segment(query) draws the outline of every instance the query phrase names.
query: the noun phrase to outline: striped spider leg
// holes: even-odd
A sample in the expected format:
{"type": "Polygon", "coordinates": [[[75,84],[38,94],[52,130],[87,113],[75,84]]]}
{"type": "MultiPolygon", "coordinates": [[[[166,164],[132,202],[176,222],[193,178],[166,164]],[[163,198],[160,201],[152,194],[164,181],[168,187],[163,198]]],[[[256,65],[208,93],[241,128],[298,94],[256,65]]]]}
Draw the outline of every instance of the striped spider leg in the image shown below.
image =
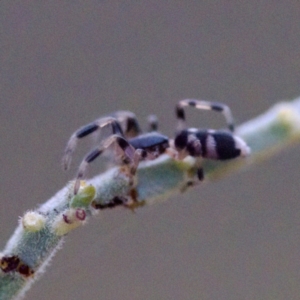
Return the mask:
{"type": "Polygon", "coordinates": [[[78,140],[98,130],[110,125],[112,128],[112,135],[107,138],[97,147],[86,155],[79,167],[74,188],[74,193],[77,194],[80,184],[80,180],[85,177],[88,165],[92,162],[112,145],[116,145],[117,154],[120,164],[128,166],[131,175],[134,176],[139,163],[142,160],[151,160],[166,152],[169,147],[169,138],[157,132],[153,131],[157,129],[157,120],[153,117],[149,122],[151,132],[140,134],[140,131],[138,123],[135,118],[133,113],[127,112],[117,112],[108,117],[104,117],[97,120],[82,127],[78,130],[74,132],[69,141],[66,148],[63,159],[63,164],[66,170],[69,165],[78,140]],[[110,117],[115,116],[116,118],[110,117]]]}
{"type": "Polygon", "coordinates": [[[85,125],[74,132],[71,136],[69,140],[65,149],[62,161],[63,166],[66,171],[69,167],[71,162],[72,155],[74,152],[77,145],[78,140],[87,136],[95,132],[101,131],[101,129],[110,125],[112,128],[112,134],[118,134],[129,138],[137,136],[141,131],[135,115],[135,114],[129,111],[118,111],[106,117],[102,117],[90,123],[85,125]]]}

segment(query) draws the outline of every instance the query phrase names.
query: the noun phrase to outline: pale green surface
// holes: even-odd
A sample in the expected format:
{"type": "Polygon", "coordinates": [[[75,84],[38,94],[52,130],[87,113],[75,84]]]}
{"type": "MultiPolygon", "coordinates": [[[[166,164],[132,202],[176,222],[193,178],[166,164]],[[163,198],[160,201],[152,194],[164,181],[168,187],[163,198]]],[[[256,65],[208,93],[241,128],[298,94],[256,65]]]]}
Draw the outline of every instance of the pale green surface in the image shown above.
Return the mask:
{"type": "MultiPolygon", "coordinates": [[[[20,225],[15,234],[10,240],[7,247],[3,252],[7,256],[12,255],[16,255],[26,264],[37,271],[40,266],[52,256],[56,249],[60,244],[62,237],[55,234],[52,229],[53,220],[55,220],[59,214],[66,214],[69,206],[67,203],[70,201],[72,207],[86,208],[86,214],[92,213],[87,205],[94,197],[96,192],[95,202],[105,204],[115,196],[126,196],[129,192],[131,188],[129,178],[121,171],[117,167],[102,174],[91,180],[92,186],[87,186],[81,189],[78,194],[70,200],[70,192],[72,192],[72,185],[64,188],[55,196],[43,205],[40,209],[47,216],[46,227],[38,232],[26,232],[20,225]]],[[[300,98],[293,103],[287,103],[278,105],[259,117],[241,126],[237,131],[240,135],[248,144],[252,150],[251,160],[253,164],[257,158],[273,154],[275,150],[282,148],[292,142],[300,141],[300,112],[297,108],[299,104],[300,98]]],[[[143,163],[139,168],[137,175],[137,187],[138,201],[149,203],[154,203],[179,192],[186,181],[186,172],[193,168],[193,162],[178,162],[166,156],[162,156],[156,161],[143,163]]],[[[14,287],[7,279],[11,277],[9,273],[0,279],[8,282],[10,287],[16,291],[22,288],[23,283],[16,279],[14,287]]],[[[0,300],[2,294],[7,294],[7,288],[4,284],[0,283],[0,300]]],[[[230,168],[236,162],[226,164],[230,168]]],[[[239,159],[239,163],[241,166],[243,162],[239,159]]],[[[217,169],[211,171],[213,175],[217,169]]],[[[222,170],[222,162],[219,163],[222,170]]],[[[34,276],[37,278],[38,274],[34,276]]]]}

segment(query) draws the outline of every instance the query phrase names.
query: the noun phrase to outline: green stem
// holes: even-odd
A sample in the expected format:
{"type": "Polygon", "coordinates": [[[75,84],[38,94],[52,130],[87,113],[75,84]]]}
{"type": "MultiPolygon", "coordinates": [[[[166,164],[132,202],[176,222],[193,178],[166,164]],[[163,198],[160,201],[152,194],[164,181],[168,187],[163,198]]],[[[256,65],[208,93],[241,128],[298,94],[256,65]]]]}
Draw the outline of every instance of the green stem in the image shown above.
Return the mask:
{"type": "MultiPolygon", "coordinates": [[[[61,246],[63,238],[68,232],[85,223],[88,217],[96,214],[99,210],[115,206],[123,199],[130,197],[134,199],[134,203],[127,203],[131,208],[157,202],[167,198],[171,195],[185,190],[187,179],[191,180],[195,173],[196,167],[194,158],[183,161],[176,161],[167,156],[162,156],[156,160],[140,164],[135,181],[123,168],[115,167],[89,180],[87,186],[83,181],[77,196],[73,195],[73,183],[70,183],[45,203],[38,209],[25,213],[15,231],[1,254],[0,267],[0,299],[4,300],[16,297],[21,298],[35,280],[38,279],[55,253],[61,246]]],[[[204,168],[208,181],[237,170],[250,164],[257,163],[270,157],[282,149],[292,144],[300,141],[300,98],[291,102],[279,103],[260,116],[241,125],[237,129],[236,134],[243,138],[251,148],[252,154],[248,159],[239,159],[227,163],[213,162],[204,162],[204,168]]]]}

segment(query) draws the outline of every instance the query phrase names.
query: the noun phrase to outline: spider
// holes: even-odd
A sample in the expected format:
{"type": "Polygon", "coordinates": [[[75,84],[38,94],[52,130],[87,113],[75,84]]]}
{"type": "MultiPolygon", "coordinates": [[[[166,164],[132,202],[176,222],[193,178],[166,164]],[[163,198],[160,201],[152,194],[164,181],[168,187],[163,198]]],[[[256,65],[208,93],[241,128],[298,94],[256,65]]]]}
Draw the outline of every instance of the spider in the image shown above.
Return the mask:
{"type": "MultiPolygon", "coordinates": [[[[105,117],[100,118],[91,123],[84,126],[73,133],[64,152],[63,161],[64,168],[68,169],[71,161],[71,157],[75,149],[78,140],[107,126],[111,126],[112,131],[112,135],[103,140],[100,145],[86,155],[79,167],[74,188],[74,193],[77,194],[80,184],[80,180],[85,177],[87,166],[112,145],[116,145],[115,151],[115,155],[119,160],[119,164],[128,166],[131,176],[135,175],[139,162],[143,160],[152,160],[165,153],[176,159],[182,160],[188,156],[217,160],[226,160],[249,155],[250,149],[244,141],[234,134],[234,123],[230,108],[222,103],[191,99],[186,99],[178,102],[176,109],[176,116],[178,120],[178,127],[174,139],[170,139],[166,136],[156,131],[158,127],[156,116],[149,116],[149,126],[150,132],[146,133],[141,133],[140,127],[135,115],[131,112],[127,111],[119,111],[105,117]],[[225,117],[228,126],[228,130],[186,128],[184,107],[188,106],[193,107],[197,109],[217,111],[222,113],[225,117]]],[[[203,180],[204,176],[199,159],[196,164],[197,168],[197,175],[199,180],[203,180]]]]}

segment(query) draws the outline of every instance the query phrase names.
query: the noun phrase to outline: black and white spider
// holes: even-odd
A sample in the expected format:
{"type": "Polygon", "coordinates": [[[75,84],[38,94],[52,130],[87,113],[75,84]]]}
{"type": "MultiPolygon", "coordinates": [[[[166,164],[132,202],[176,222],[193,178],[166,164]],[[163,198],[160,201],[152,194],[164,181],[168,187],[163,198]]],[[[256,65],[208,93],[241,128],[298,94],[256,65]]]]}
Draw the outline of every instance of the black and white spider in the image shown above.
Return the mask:
{"type": "MultiPolygon", "coordinates": [[[[170,139],[166,136],[156,132],[157,128],[157,119],[153,116],[149,118],[150,132],[146,133],[141,133],[140,127],[135,116],[132,112],[124,111],[115,112],[109,116],[98,119],[91,123],[86,125],[75,131],[69,140],[64,154],[63,161],[64,169],[68,168],[78,140],[86,136],[107,126],[111,126],[112,131],[112,135],[107,138],[97,147],[85,156],[79,167],[74,188],[75,195],[79,188],[80,182],[85,176],[87,166],[112,145],[116,145],[115,154],[118,158],[120,163],[128,166],[131,174],[134,175],[141,160],[152,160],[165,153],[167,153],[175,159],[181,160],[188,156],[217,160],[226,160],[248,155],[251,151],[244,141],[233,133],[234,129],[233,119],[229,107],[221,103],[190,99],[186,99],[178,102],[176,109],[176,115],[179,122],[177,131],[174,139],[170,139]],[[225,117],[229,130],[198,129],[194,128],[186,128],[184,109],[187,105],[198,109],[211,110],[223,113],[225,117]]],[[[197,175],[201,181],[203,178],[203,171],[199,162],[197,175]]]]}

